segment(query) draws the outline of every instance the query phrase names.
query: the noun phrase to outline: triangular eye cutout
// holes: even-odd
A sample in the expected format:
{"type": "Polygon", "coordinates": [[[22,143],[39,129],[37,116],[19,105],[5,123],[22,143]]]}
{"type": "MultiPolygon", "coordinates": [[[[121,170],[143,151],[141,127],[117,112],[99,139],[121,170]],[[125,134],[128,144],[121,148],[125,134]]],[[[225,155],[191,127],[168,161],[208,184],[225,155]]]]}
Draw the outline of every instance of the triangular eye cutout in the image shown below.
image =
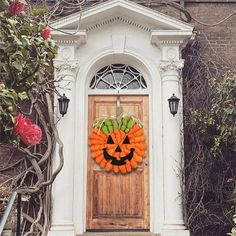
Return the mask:
{"type": "Polygon", "coordinates": [[[130,142],[128,136],[126,136],[123,142],[123,144],[130,144],[130,142]]]}
{"type": "Polygon", "coordinates": [[[111,136],[109,135],[107,142],[107,144],[114,144],[114,142],[111,136]]]}

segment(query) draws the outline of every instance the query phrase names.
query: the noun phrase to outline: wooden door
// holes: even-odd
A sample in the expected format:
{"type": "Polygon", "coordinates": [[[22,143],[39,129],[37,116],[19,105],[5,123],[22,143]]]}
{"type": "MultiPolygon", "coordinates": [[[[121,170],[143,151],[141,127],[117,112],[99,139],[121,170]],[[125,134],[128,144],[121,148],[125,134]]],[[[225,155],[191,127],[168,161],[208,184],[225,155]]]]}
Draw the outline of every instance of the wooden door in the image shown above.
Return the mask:
{"type": "MultiPolygon", "coordinates": [[[[123,175],[107,172],[103,169],[90,157],[90,153],[88,153],[88,167],[87,190],[87,230],[93,230],[97,231],[102,230],[124,230],[128,229],[139,230],[148,230],[150,225],[149,220],[149,171],[148,164],[149,160],[148,155],[139,166],[137,169],[128,174],[123,175]]],[[[148,96],[121,96],[120,99],[123,110],[125,114],[137,116],[143,123],[145,135],[148,143],[148,96]]],[[[92,129],[92,122],[98,117],[115,115],[116,105],[116,96],[89,96],[89,123],[88,132],[90,133],[92,129]]]]}

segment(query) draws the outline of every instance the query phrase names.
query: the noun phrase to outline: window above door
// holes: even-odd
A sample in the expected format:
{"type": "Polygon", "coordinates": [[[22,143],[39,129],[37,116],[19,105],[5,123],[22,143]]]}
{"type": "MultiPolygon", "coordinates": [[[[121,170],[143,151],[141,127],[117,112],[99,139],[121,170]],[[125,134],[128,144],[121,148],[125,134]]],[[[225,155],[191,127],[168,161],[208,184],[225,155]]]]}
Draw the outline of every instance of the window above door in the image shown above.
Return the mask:
{"type": "Polygon", "coordinates": [[[126,64],[112,64],[104,67],[97,72],[92,79],[89,86],[89,90],[92,92],[91,90],[96,90],[107,92],[110,90],[114,92],[112,93],[118,93],[118,91],[122,93],[126,91],[128,93],[132,93],[138,90],[138,91],[143,93],[147,93],[147,83],[146,81],[140,72],[134,68],[126,64]]]}

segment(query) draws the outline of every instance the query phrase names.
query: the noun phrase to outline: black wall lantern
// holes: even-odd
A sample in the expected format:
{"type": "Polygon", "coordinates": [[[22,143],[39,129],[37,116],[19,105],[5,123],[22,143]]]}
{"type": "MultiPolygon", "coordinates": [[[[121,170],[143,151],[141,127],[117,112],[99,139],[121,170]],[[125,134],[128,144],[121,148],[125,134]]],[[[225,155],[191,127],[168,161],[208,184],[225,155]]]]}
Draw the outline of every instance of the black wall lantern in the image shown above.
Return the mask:
{"type": "Polygon", "coordinates": [[[67,112],[68,107],[70,99],[68,99],[65,95],[64,93],[62,97],[61,95],[59,99],[58,97],[59,107],[59,111],[62,116],[64,116],[67,112]]]}
{"type": "Polygon", "coordinates": [[[177,115],[178,110],[178,106],[180,99],[176,97],[174,93],[173,94],[168,100],[169,104],[170,111],[172,115],[173,114],[174,117],[176,113],[177,115]]]}

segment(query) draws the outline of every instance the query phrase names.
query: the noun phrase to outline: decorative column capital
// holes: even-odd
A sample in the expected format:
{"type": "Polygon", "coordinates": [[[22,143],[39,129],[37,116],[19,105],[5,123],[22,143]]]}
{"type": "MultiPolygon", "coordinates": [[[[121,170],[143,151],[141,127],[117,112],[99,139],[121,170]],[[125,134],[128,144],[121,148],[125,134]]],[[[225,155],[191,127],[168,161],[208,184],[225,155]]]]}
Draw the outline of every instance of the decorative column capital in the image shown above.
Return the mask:
{"type": "Polygon", "coordinates": [[[62,73],[60,72],[66,71],[77,72],[79,68],[79,61],[77,60],[55,60],[53,61],[54,67],[57,73],[62,73]]]}
{"type": "Polygon", "coordinates": [[[57,87],[58,92],[62,94],[67,90],[67,95],[68,93],[68,91],[73,91],[74,89],[74,84],[77,77],[77,74],[79,70],[79,64],[78,60],[60,60],[54,59],[53,64],[54,62],[54,76],[55,84],[57,87]]]}
{"type": "MultiPolygon", "coordinates": [[[[54,59],[53,63],[54,65],[56,77],[64,78],[65,77],[73,77],[73,79],[75,79],[77,74],[79,70],[79,61],[77,60],[58,60],[54,59]]],[[[67,79],[68,81],[68,78],[67,79]]]]}
{"type": "Polygon", "coordinates": [[[184,65],[184,60],[182,59],[178,60],[161,60],[160,65],[160,71],[162,74],[166,72],[177,72],[179,73],[182,69],[184,65]]]}

